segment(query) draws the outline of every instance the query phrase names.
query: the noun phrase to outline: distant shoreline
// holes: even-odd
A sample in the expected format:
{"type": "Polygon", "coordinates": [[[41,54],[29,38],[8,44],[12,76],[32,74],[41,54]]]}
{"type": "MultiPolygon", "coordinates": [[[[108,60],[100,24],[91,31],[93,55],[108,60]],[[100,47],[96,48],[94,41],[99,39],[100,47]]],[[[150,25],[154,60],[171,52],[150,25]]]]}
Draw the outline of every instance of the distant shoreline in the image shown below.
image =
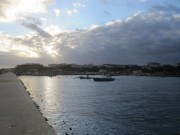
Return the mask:
{"type": "Polygon", "coordinates": [[[163,65],[159,63],[154,62],[150,62],[146,64],[148,65],[130,65],[112,64],[108,64],[96,65],[90,64],[86,65],[70,64],[64,64],[66,63],[58,64],[51,64],[47,66],[35,63],[29,63],[21,65],[17,65],[15,68],[5,69],[0,69],[0,73],[12,72],[19,76],[19,75],[23,75],[42,76],[47,76],[66,75],[105,75],[109,74],[112,76],[132,75],[135,76],[150,76],[169,77],[180,77],[180,64],[179,62],[176,66],[174,65],[167,64],[163,65]]]}
{"type": "MultiPolygon", "coordinates": [[[[144,74],[111,74],[111,76],[142,76],[157,77],[180,77],[180,75],[170,75],[156,74],[148,74],[142,73],[144,74]]],[[[66,75],[68,75],[79,76],[77,75],[82,76],[88,75],[85,73],[84,74],[82,73],[78,73],[80,74],[75,73],[73,74],[59,74],[55,75],[41,74],[21,74],[16,76],[47,76],[52,77],[59,76],[63,75],[61,76],[66,75]]],[[[94,75],[92,76],[97,75],[105,75],[103,74],[95,73],[97,74],[93,73],[92,74],[87,74],[89,75],[94,75]]]]}

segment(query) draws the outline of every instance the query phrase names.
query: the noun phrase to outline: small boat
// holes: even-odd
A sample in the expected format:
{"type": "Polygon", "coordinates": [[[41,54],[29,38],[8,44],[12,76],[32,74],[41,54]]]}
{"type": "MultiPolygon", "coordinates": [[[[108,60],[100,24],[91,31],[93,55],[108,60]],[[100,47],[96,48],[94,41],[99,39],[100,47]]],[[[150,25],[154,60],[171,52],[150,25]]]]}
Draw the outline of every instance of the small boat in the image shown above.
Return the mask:
{"type": "Polygon", "coordinates": [[[92,78],[88,76],[90,75],[85,75],[87,76],[79,76],[80,79],[92,79],[92,78]]]}
{"type": "Polygon", "coordinates": [[[99,77],[94,77],[93,80],[96,81],[100,82],[105,81],[114,81],[116,79],[109,76],[106,77],[98,78],[99,77]]]}

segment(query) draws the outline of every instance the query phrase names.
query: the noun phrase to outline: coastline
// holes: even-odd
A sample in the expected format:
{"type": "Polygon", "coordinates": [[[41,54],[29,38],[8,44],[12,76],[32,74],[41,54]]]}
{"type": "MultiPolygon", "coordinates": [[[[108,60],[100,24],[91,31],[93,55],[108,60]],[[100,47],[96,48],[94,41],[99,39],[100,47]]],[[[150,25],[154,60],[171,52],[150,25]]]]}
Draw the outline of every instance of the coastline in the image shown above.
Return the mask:
{"type": "Polygon", "coordinates": [[[12,135],[57,135],[57,134],[51,125],[48,124],[47,119],[48,118],[43,117],[41,113],[38,109],[38,105],[35,104],[29,94],[26,90],[26,88],[23,83],[15,74],[11,73],[7,73],[5,74],[1,74],[0,77],[0,94],[1,92],[0,101],[0,111],[1,109],[0,116],[0,120],[1,118],[0,125],[0,134],[12,135]]]}
{"type": "MultiPolygon", "coordinates": [[[[98,73],[88,73],[88,75],[101,75],[110,74],[112,76],[140,76],[155,77],[180,77],[180,75],[173,75],[163,74],[159,74],[155,73],[157,74],[145,73],[131,73],[125,74],[113,73],[109,72],[111,73],[104,73],[106,74],[98,73]]],[[[87,73],[74,73],[60,74],[56,74],[52,75],[48,74],[35,74],[31,73],[33,74],[20,74],[17,76],[47,76],[52,77],[60,75],[82,75],[80,76],[84,75],[87,75],[87,73]]]]}

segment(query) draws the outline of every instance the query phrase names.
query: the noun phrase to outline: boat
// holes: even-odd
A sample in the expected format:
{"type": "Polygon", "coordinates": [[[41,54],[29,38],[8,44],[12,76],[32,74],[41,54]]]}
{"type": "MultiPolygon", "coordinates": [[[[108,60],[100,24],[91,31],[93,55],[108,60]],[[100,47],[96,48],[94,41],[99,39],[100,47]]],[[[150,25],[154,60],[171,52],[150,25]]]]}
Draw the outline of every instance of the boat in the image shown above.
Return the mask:
{"type": "Polygon", "coordinates": [[[92,78],[88,76],[90,75],[85,75],[87,76],[79,76],[80,79],[92,79],[92,78]]]}
{"type": "Polygon", "coordinates": [[[104,77],[100,78],[98,77],[94,77],[93,80],[98,82],[107,81],[114,81],[116,79],[111,77],[107,76],[109,77],[104,77]]]}

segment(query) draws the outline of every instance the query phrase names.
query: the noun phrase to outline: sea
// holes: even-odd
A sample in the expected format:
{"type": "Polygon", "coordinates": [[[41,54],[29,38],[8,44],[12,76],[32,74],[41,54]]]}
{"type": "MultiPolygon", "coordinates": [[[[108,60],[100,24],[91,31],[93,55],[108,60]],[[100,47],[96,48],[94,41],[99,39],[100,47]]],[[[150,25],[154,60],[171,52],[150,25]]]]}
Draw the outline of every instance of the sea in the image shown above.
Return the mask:
{"type": "Polygon", "coordinates": [[[79,76],[68,75],[52,77],[44,76],[21,76],[19,77],[27,88],[33,100],[40,108],[42,115],[48,119],[48,123],[55,129],[58,135],[180,135],[180,78],[176,77],[159,77],[127,76],[115,76],[116,81],[108,82],[95,82],[91,79],[89,80],[76,78],[79,76]]]}

